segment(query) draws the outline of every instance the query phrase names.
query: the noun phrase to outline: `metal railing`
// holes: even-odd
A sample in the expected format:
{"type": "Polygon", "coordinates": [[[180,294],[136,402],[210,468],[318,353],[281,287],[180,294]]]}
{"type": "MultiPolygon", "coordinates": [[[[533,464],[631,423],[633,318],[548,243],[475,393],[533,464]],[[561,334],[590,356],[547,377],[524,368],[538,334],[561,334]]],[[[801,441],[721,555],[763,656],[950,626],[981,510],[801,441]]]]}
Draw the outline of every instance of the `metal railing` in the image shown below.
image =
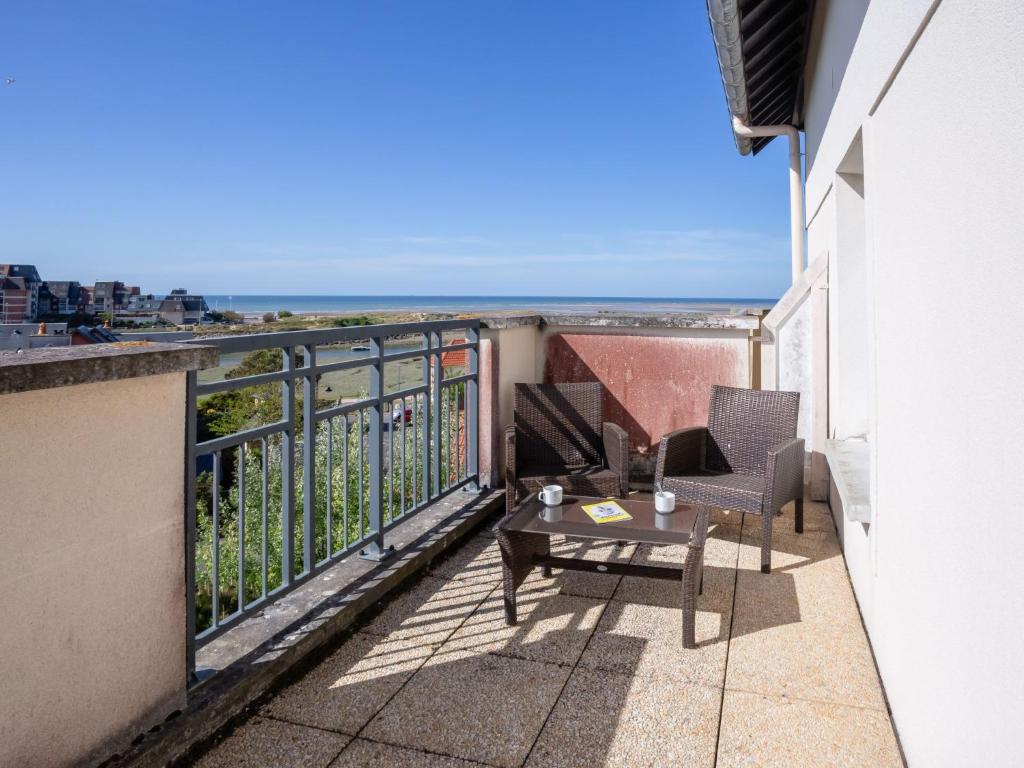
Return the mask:
{"type": "Polygon", "coordinates": [[[190,372],[187,379],[186,518],[189,677],[195,682],[195,650],[340,559],[359,551],[361,557],[380,560],[390,552],[384,536],[391,527],[453,490],[478,484],[478,320],[453,320],[247,335],[194,340],[221,350],[221,371],[233,357],[237,365],[220,377],[210,372],[190,372]],[[335,388],[352,390],[364,373],[365,385],[353,398],[334,397],[335,388]]]}

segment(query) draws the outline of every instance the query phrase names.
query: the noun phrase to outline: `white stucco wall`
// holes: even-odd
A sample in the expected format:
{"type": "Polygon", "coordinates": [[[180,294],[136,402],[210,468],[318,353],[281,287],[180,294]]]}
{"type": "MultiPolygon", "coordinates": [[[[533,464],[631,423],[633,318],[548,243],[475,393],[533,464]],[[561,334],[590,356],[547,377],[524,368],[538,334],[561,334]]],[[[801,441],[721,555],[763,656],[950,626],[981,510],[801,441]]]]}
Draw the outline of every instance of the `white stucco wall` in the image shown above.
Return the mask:
{"type": "MultiPolygon", "coordinates": [[[[871,408],[867,419],[873,446],[871,524],[841,521],[845,555],[906,756],[911,766],[1019,766],[1021,759],[1015,735],[1024,717],[1024,657],[1017,651],[1024,628],[1024,599],[1020,591],[1024,485],[1024,396],[1021,392],[1024,368],[1015,316],[1024,295],[1022,192],[1024,127],[1024,5],[1014,0],[991,0],[981,5],[943,0],[923,27],[931,2],[876,0],[869,7],[837,94],[820,84],[832,71],[828,56],[809,62],[812,80],[807,119],[809,246],[838,259],[838,275],[830,268],[830,313],[833,325],[845,322],[832,305],[842,278],[842,248],[836,249],[843,208],[834,204],[836,173],[858,131],[863,131],[868,292],[874,326],[869,342],[871,408]]],[[[832,328],[831,373],[842,377],[844,327],[832,328]]],[[[835,0],[821,11],[844,4],[835,0]]]]}

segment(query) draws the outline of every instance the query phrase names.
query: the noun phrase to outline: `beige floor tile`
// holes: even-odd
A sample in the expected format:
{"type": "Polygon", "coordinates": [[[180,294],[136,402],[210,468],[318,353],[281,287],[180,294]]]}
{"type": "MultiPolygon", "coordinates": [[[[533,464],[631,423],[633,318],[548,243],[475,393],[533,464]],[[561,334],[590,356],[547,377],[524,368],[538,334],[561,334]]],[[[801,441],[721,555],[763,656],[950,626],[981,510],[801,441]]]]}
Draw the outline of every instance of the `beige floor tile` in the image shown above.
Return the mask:
{"type": "Polygon", "coordinates": [[[698,610],[696,626],[697,649],[682,648],[682,621],[680,609],[624,602],[613,600],[608,605],[596,630],[579,662],[580,666],[591,669],[677,681],[692,682],[721,687],[724,681],[727,646],[728,618],[713,612],[698,610]]]}
{"type": "MultiPolygon", "coordinates": [[[[811,501],[805,498],[804,505],[804,532],[815,531],[834,532],[834,526],[830,521],[830,513],[826,504],[811,501]]],[[[795,532],[795,502],[790,502],[782,507],[781,514],[776,516],[774,520],[774,530],[795,532]]],[[[746,521],[755,520],[760,526],[760,517],[752,515],[746,515],[746,521]]]]}
{"type": "Polygon", "coordinates": [[[742,524],[743,517],[743,513],[731,510],[716,508],[712,508],[710,513],[709,520],[709,525],[730,525],[738,527],[742,524]]]}
{"type": "MultiPolygon", "coordinates": [[[[682,581],[657,579],[639,576],[625,576],[613,598],[617,601],[654,605],[681,610],[682,592],[682,581]]],[[[732,604],[732,600],[736,571],[732,568],[705,564],[703,592],[698,598],[698,613],[702,611],[716,613],[723,617],[723,625],[727,626],[732,604]]]]}
{"type": "Polygon", "coordinates": [[[434,577],[425,577],[416,586],[393,599],[379,615],[364,628],[367,632],[397,639],[417,639],[427,645],[443,642],[476,608],[494,588],[492,584],[439,579],[434,577]]]}
{"type": "Polygon", "coordinates": [[[552,554],[556,556],[575,557],[592,561],[607,562],[611,561],[628,562],[636,549],[636,545],[628,542],[621,545],[616,541],[607,540],[575,538],[560,536],[552,537],[551,544],[552,554]]]}
{"type": "Polygon", "coordinates": [[[367,727],[363,735],[371,739],[511,768],[521,765],[555,702],[569,674],[569,668],[488,654],[439,652],[419,670],[401,691],[367,727]]]}
{"type": "Polygon", "coordinates": [[[256,717],[245,723],[220,744],[204,756],[197,764],[199,768],[324,768],[341,752],[351,737],[327,731],[256,717]]]}
{"type": "Polygon", "coordinates": [[[607,600],[613,596],[621,580],[621,576],[604,573],[565,570],[557,573],[556,577],[559,590],[564,595],[584,597],[595,599],[607,600]]]}
{"type": "Polygon", "coordinates": [[[502,566],[501,555],[496,540],[492,537],[478,535],[461,546],[454,554],[431,566],[429,570],[431,577],[460,581],[487,582],[499,583],[502,576],[502,566]]]}
{"type": "Polygon", "coordinates": [[[572,665],[577,661],[596,626],[605,607],[605,601],[558,594],[545,594],[532,597],[529,592],[518,597],[517,626],[507,626],[505,619],[503,593],[497,589],[442,647],[443,651],[468,651],[480,653],[496,653],[509,656],[557,664],[572,665]]]}
{"type": "MultiPolygon", "coordinates": [[[[834,535],[823,531],[806,531],[802,534],[797,534],[791,531],[779,531],[773,528],[771,565],[773,570],[792,570],[825,559],[839,555],[840,551],[834,535]]],[[[744,526],[739,552],[738,567],[744,570],[759,571],[761,560],[760,550],[762,538],[761,534],[760,519],[752,517],[753,523],[744,526]]]]}
{"type": "Polygon", "coordinates": [[[724,698],[717,768],[760,768],[764,766],[852,768],[899,768],[902,763],[887,713],[832,704],[763,696],[726,690],[724,698]]]}
{"type": "Polygon", "coordinates": [[[796,622],[755,630],[737,613],[733,625],[733,634],[730,644],[726,687],[776,696],[786,696],[839,703],[855,706],[884,709],[884,702],[877,674],[866,638],[860,626],[827,622],[796,622]]]}
{"type": "Polygon", "coordinates": [[[811,531],[818,530],[833,533],[835,532],[835,524],[831,511],[826,502],[816,502],[805,499],[804,508],[804,527],[805,531],[811,531]]]}
{"type": "Polygon", "coordinates": [[[398,639],[378,636],[363,632],[348,639],[341,648],[314,668],[301,679],[278,694],[263,709],[261,713],[290,721],[355,735],[384,705],[426,660],[436,647],[421,643],[418,638],[398,639]]]}
{"type": "MultiPolygon", "coordinates": [[[[734,525],[713,524],[709,526],[708,537],[705,543],[704,560],[705,564],[718,565],[735,568],[741,527],[734,525]]],[[[682,568],[688,549],[687,545],[660,545],[642,544],[636,547],[636,551],[631,562],[635,564],[663,567],[682,568]]]]}
{"type": "MultiPolygon", "coordinates": [[[[553,542],[552,553],[560,557],[573,557],[590,561],[628,563],[636,550],[636,544],[619,546],[617,542],[607,541],[563,540],[553,542]]],[[[613,595],[620,581],[620,576],[603,573],[555,569],[554,574],[560,591],[564,594],[601,599],[608,599],[613,595]]]]}
{"type": "Polygon", "coordinates": [[[446,756],[438,755],[355,738],[329,768],[477,768],[480,764],[446,756]]]}
{"type": "Polygon", "coordinates": [[[674,569],[681,569],[689,548],[685,545],[663,545],[641,544],[636,547],[635,551],[630,564],[662,567],[674,569]]]}
{"type": "Polygon", "coordinates": [[[743,634],[763,628],[801,621],[806,622],[824,621],[860,628],[860,616],[849,579],[840,554],[791,568],[776,568],[769,574],[763,574],[757,569],[740,569],[737,574],[736,614],[739,625],[733,628],[734,635],[743,634]]]}
{"type": "Polygon", "coordinates": [[[577,669],[572,675],[526,764],[530,768],[590,768],[598,766],[667,768],[713,766],[722,690],[695,684],[668,683],[662,680],[577,669]]]}
{"type": "Polygon", "coordinates": [[[719,565],[735,569],[741,532],[740,526],[732,525],[711,524],[709,528],[707,539],[705,543],[704,560],[706,564],[719,565]]]}

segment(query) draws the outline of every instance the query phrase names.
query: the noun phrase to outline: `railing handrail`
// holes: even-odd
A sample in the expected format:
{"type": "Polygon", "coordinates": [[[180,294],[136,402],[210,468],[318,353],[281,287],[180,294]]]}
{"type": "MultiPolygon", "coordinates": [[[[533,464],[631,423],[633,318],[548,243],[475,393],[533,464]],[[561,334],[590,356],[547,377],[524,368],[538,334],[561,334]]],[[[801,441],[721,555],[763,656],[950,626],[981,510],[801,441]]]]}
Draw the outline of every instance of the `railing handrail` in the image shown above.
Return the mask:
{"type": "Polygon", "coordinates": [[[480,328],[480,318],[464,319],[417,321],[400,323],[357,325],[334,328],[311,329],[262,333],[199,337],[187,340],[182,343],[216,346],[222,352],[247,352],[261,349],[291,346],[320,345],[338,342],[367,340],[372,336],[382,336],[390,338],[415,335],[427,332],[476,328],[480,328]]]}

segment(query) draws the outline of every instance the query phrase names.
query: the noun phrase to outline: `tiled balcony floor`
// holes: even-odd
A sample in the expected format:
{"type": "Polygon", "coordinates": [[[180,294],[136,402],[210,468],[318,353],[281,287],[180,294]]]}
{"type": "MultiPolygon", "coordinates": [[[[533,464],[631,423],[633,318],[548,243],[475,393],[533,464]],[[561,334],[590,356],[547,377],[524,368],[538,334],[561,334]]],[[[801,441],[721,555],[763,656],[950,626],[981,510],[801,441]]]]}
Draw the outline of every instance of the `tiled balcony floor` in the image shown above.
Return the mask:
{"type": "MultiPolygon", "coordinates": [[[[500,556],[492,533],[482,532],[390,604],[377,617],[299,681],[284,690],[201,760],[203,768],[230,766],[432,767],[681,766],[898,766],[902,763],[830,517],[825,506],[807,501],[805,534],[794,534],[791,508],[775,521],[772,574],[759,572],[760,519],[716,512],[706,551],[704,591],[698,603],[697,650],[683,650],[677,586],[672,582],[557,570],[550,580],[537,573],[520,589],[520,625],[507,628],[502,617],[500,556]]],[[[672,549],[560,541],[560,554],[678,566],[683,556],[672,549]]]]}

